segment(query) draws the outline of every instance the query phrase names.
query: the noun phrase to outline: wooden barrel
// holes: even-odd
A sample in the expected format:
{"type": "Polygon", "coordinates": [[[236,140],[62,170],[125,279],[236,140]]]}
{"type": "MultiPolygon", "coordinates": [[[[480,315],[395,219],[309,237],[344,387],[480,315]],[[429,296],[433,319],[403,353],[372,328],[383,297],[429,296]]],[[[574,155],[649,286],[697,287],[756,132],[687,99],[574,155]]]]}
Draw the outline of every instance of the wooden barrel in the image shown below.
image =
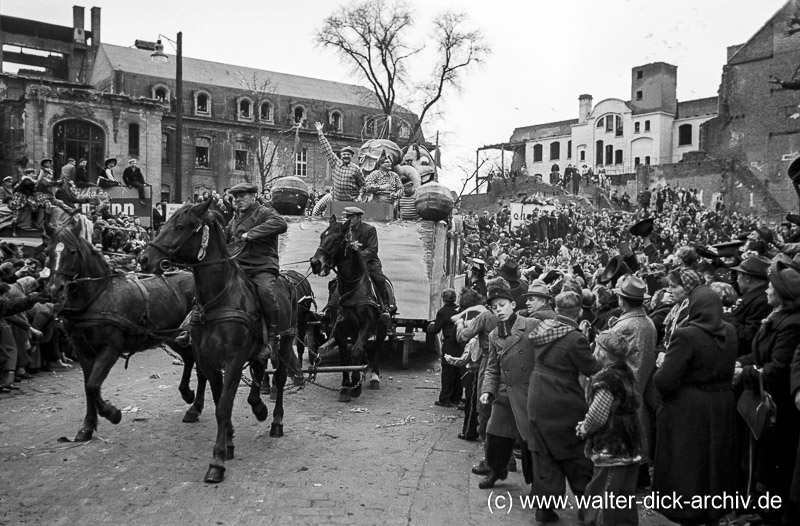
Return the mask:
{"type": "Polygon", "coordinates": [[[281,177],[276,181],[272,189],[272,205],[279,214],[294,216],[303,215],[309,198],[308,186],[301,178],[293,176],[281,177]]]}
{"type": "Polygon", "coordinates": [[[417,212],[422,219],[434,221],[444,220],[448,218],[454,206],[454,201],[451,190],[444,186],[436,182],[432,182],[419,187],[416,192],[415,207],[417,212]]]}

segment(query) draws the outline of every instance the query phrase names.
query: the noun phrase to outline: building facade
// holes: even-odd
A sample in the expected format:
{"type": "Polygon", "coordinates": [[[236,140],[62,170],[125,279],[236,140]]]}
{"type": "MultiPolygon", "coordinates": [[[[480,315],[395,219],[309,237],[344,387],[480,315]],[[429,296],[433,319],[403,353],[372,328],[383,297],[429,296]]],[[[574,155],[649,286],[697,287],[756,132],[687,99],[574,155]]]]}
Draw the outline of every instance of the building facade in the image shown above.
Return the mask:
{"type": "Polygon", "coordinates": [[[42,158],[53,158],[57,171],[73,151],[87,154],[95,178],[104,158],[117,157],[121,169],[134,157],[152,186],[154,199],[172,200],[196,196],[205,191],[220,191],[245,181],[268,187],[283,175],[297,175],[317,190],[330,183],[329,168],[313,124],[318,121],[325,125],[325,133],[335,150],[347,145],[358,149],[368,138],[389,137],[401,144],[411,143],[416,116],[402,109],[390,120],[383,116],[371,90],[358,86],[183,57],[182,127],[177,130],[176,55],[167,55],[167,63],[154,62],[155,43],[138,40],[133,48],[101,43],[100,8],[91,9],[91,31],[84,30],[84,7],[73,7],[73,27],[66,27],[0,15],[0,42],[21,47],[19,54],[6,51],[2,58],[4,70],[13,63],[22,66],[16,73],[0,72],[0,120],[4,125],[0,140],[0,173],[12,176],[27,167],[35,167],[42,158]],[[175,141],[182,141],[182,159],[175,159],[175,141]],[[64,139],[64,134],[82,137],[80,146],[64,139]],[[176,166],[181,165],[181,189],[176,189],[176,166]]]}
{"type": "Polygon", "coordinates": [[[591,95],[585,94],[579,96],[578,119],[533,125],[515,129],[509,142],[516,147],[511,169],[522,167],[523,162],[529,175],[542,175],[545,180],[556,164],[562,172],[569,165],[597,169],[601,167],[609,174],[634,173],[637,165],[652,165],[678,162],[686,152],[700,149],[700,125],[717,115],[717,97],[682,102],[676,101],[677,67],[662,62],[633,67],[631,74],[631,98],[627,101],[614,98],[606,99],[595,104],[591,95]]]}

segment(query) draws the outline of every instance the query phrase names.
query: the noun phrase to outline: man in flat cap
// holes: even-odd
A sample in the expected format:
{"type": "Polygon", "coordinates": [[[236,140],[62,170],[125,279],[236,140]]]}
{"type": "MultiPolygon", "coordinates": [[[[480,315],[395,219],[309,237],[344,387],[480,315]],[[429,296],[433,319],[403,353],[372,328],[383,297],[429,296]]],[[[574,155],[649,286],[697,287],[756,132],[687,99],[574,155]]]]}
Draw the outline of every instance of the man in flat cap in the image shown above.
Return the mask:
{"type": "MultiPolygon", "coordinates": [[[[392,292],[388,286],[387,279],[382,270],[382,264],[378,256],[378,240],[376,227],[362,221],[363,210],[354,206],[344,208],[344,215],[350,222],[350,229],[348,235],[348,240],[352,247],[359,251],[366,264],[368,270],[382,296],[383,306],[390,312],[396,311],[392,292]]],[[[388,311],[381,315],[382,321],[388,322],[388,311]]]]}
{"type": "Polygon", "coordinates": [[[323,126],[320,122],[316,122],[315,126],[317,130],[319,140],[329,164],[331,168],[331,178],[333,185],[333,199],[336,201],[355,201],[359,194],[360,189],[364,183],[359,167],[351,162],[354,154],[353,148],[346,146],[340,150],[341,159],[337,158],[330,144],[324,135],[323,131],[323,126]]]}
{"type": "Polygon", "coordinates": [[[241,183],[228,190],[234,200],[235,213],[227,227],[229,242],[242,241],[245,245],[234,258],[257,287],[263,311],[266,317],[267,335],[264,346],[258,356],[265,362],[278,347],[279,339],[278,325],[279,317],[278,305],[274,290],[279,272],[278,236],[287,231],[287,224],[284,218],[272,208],[259,204],[256,199],[257,187],[250,183],[241,183]]]}

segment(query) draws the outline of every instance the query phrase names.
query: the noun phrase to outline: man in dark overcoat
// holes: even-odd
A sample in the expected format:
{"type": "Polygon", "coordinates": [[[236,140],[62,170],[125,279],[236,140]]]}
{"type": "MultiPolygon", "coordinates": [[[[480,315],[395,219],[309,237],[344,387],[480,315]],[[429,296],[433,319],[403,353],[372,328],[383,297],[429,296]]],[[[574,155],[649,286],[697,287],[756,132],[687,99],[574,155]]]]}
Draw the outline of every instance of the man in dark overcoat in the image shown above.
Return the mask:
{"type": "MultiPolygon", "coordinates": [[[[578,293],[567,291],[556,296],[556,319],[541,322],[529,335],[535,351],[534,370],[530,381],[527,402],[533,440],[529,447],[533,450],[533,470],[534,478],[532,494],[541,497],[557,497],[565,494],[565,482],[569,483],[574,495],[582,495],[592,476],[593,464],[584,454],[584,441],[576,435],[576,427],[585,416],[588,410],[583,389],[579,381],[579,375],[591,376],[601,369],[591,352],[588,340],[578,328],[582,302],[578,293]]],[[[542,522],[555,522],[559,516],[551,509],[541,508],[536,511],[536,520],[542,522]]]]}

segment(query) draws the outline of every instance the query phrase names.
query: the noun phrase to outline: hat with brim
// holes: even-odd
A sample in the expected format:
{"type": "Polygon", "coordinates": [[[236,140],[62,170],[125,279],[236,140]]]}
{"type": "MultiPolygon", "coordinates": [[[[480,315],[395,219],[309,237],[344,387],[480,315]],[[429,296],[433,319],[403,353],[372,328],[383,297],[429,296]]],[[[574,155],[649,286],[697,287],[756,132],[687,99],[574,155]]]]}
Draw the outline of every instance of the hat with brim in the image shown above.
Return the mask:
{"type": "Polygon", "coordinates": [[[485,268],[486,264],[484,260],[477,258],[473,258],[471,264],[471,269],[480,272],[485,272],[485,268]]]}
{"type": "Polygon", "coordinates": [[[601,274],[599,278],[599,282],[604,284],[610,282],[612,287],[616,284],[617,280],[623,276],[630,273],[630,269],[624,261],[623,255],[617,255],[611,258],[601,274]]]}
{"type": "Polygon", "coordinates": [[[357,207],[353,206],[348,206],[343,209],[343,214],[346,216],[361,215],[365,214],[363,210],[357,207]]]}
{"type": "Polygon", "coordinates": [[[506,299],[512,302],[516,300],[511,292],[509,285],[504,279],[496,278],[487,282],[487,303],[491,304],[494,299],[506,299]]]}
{"type": "Polygon", "coordinates": [[[45,158],[40,161],[40,166],[44,166],[45,163],[48,162],[52,163],[53,162],[51,158],[45,158]]]}
{"type": "Polygon", "coordinates": [[[714,259],[720,256],[714,247],[708,247],[696,244],[693,244],[695,251],[699,256],[710,259],[714,259]]]}
{"type": "Polygon", "coordinates": [[[105,160],[104,165],[107,166],[112,163],[117,164],[117,159],[115,158],[109,158],[105,160]]]}
{"type": "Polygon", "coordinates": [[[250,193],[257,193],[258,189],[255,185],[251,183],[244,182],[236,185],[229,189],[228,193],[233,195],[237,194],[250,193]]]}
{"type": "Polygon", "coordinates": [[[768,275],[768,271],[772,262],[768,259],[762,256],[756,256],[754,257],[749,257],[741,262],[738,266],[731,267],[731,270],[744,274],[766,279],[768,275]]]}
{"type": "Polygon", "coordinates": [[[344,146],[346,147],[341,148],[340,152],[341,154],[348,153],[352,156],[353,155],[355,155],[355,152],[353,148],[349,146],[344,146]]]}
{"type": "Polygon", "coordinates": [[[739,248],[745,244],[745,241],[739,240],[734,240],[726,242],[715,244],[711,248],[715,249],[719,257],[734,257],[737,253],[739,248]]]}
{"type": "Polygon", "coordinates": [[[620,278],[617,285],[617,288],[613,289],[616,294],[625,298],[643,300],[649,296],[646,292],[647,286],[644,280],[634,275],[625,275],[620,278]]]}
{"type": "Polygon", "coordinates": [[[516,261],[512,258],[507,258],[504,263],[497,272],[498,276],[503,278],[507,281],[517,281],[521,276],[521,272],[516,261]]]}
{"type": "Polygon", "coordinates": [[[532,282],[529,286],[528,290],[522,295],[525,297],[532,297],[530,296],[541,297],[547,299],[552,299],[549,289],[545,282],[537,279],[532,282]]]}
{"type": "Polygon", "coordinates": [[[798,214],[787,213],[785,217],[786,221],[794,224],[800,226],[800,215],[798,214]]]}
{"type": "Polygon", "coordinates": [[[649,217],[641,220],[636,223],[629,228],[629,232],[633,235],[639,237],[645,237],[649,236],[652,232],[654,227],[654,218],[649,217]]]}

